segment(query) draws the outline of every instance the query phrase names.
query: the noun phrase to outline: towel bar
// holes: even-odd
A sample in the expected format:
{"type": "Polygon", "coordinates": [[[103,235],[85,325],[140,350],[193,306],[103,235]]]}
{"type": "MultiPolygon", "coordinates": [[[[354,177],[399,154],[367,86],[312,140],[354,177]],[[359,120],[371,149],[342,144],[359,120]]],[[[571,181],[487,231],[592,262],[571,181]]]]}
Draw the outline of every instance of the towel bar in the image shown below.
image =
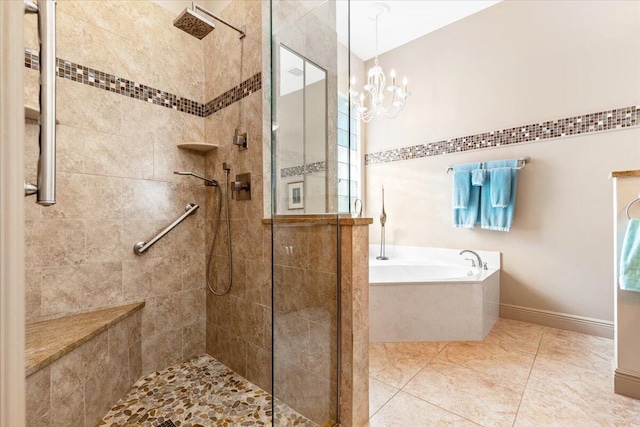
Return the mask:
{"type": "MultiPolygon", "coordinates": [[[[518,161],[518,166],[513,169],[515,169],[519,170],[524,168],[526,164],[528,164],[530,161],[530,157],[526,157],[522,158],[519,158],[518,161]]],[[[453,171],[453,165],[451,165],[447,168],[446,173],[453,171]]]]}
{"type": "Polygon", "coordinates": [[[625,211],[627,217],[630,221],[631,217],[629,211],[631,206],[635,203],[639,201],[640,201],[640,194],[638,194],[638,197],[630,202],[627,206],[625,211]]]}

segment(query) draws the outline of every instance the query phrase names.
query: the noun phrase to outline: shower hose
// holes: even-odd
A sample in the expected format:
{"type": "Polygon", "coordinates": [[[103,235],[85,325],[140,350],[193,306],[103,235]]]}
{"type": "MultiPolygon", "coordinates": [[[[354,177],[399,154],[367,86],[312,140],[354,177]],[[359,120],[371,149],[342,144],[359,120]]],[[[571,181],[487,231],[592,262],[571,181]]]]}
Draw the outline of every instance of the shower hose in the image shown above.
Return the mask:
{"type": "Polygon", "coordinates": [[[229,206],[229,170],[225,170],[226,174],[225,192],[226,206],[227,241],[228,257],[229,261],[228,266],[228,283],[225,290],[222,292],[217,292],[214,290],[210,280],[210,274],[214,250],[218,234],[222,210],[222,190],[217,186],[218,200],[218,210],[214,228],[214,232],[210,248],[207,265],[206,274],[206,281],[209,291],[216,296],[222,296],[228,293],[231,289],[233,278],[233,267],[232,251],[230,229],[229,206]]]}

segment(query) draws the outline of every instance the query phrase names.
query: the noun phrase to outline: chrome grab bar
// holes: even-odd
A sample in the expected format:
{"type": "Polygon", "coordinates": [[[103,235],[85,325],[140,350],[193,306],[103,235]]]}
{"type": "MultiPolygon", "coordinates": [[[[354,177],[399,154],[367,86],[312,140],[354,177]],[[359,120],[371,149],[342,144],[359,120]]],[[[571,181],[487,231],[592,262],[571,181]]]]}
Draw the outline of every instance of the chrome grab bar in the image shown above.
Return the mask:
{"type": "Polygon", "coordinates": [[[134,253],[138,255],[143,255],[147,250],[179,224],[190,215],[194,214],[199,207],[200,206],[196,204],[190,203],[185,208],[186,212],[178,218],[172,223],[160,232],[152,239],[147,243],[141,241],[136,243],[133,248],[134,253]]]}
{"type": "Polygon", "coordinates": [[[33,1],[24,0],[25,13],[38,13],[38,29],[40,44],[40,131],[39,139],[40,151],[38,163],[38,172],[37,185],[25,182],[25,196],[36,194],[38,204],[45,206],[56,204],[56,0],[40,0],[37,5],[33,1]]]}

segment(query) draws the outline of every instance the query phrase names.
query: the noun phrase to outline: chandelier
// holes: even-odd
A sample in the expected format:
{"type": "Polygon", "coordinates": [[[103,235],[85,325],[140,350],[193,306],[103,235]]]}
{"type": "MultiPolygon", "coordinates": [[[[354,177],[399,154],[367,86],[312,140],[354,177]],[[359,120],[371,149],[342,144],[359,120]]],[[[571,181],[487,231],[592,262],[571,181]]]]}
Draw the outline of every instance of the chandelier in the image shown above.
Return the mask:
{"type": "Polygon", "coordinates": [[[374,66],[369,69],[367,75],[367,81],[363,88],[362,94],[354,90],[356,82],[355,76],[351,76],[349,91],[350,98],[359,119],[365,122],[369,122],[374,118],[380,119],[385,118],[391,119],[397,117],[399,113],[403,108],[410,93],[407,89],[408,87],[408,81],[406,76],[403,78],[402,87],[396,84],[396,73],[392,68],[389,74],[392,83],[386,87],[387,80],[382,68],[379,64],[378,57],[378,19],[389,12],[389,6],[384,3],[375,3],[370,6],[369,15],[369,19],[375,19],[375,53],[374,66]],[[390,93],[385,101],[385,89],[390,93]]]}

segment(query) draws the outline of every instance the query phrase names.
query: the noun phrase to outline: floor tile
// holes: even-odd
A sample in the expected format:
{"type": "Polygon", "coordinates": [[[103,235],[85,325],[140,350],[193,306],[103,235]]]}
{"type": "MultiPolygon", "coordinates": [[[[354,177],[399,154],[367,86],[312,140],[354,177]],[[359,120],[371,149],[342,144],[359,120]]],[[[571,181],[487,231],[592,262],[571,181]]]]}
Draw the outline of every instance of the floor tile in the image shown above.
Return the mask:
{"type": "Polygon", "coordinates": [[[502,380],[496,376],[484,374],[471,369],[444,362],[432,361],[401,390],[479,424],[493,427],[512,426],[524,388],[524,384],[520,385],[502,380]]]}
{"type": "Polygon", "coordinates": [[[435,342],[431,343],[370,343],[370,375],[380,381],[397,388],[404,386],[423,367],[446,346],[446,343],[435,342]]]}
{"type": "Polygon", "coordinates": [[[598,420],[585,411],[583,407],[564,399],[560,398],[556,395],[551,395],[531,389],[527,389],[523,397],[514,426],[519,427],[587,427],[594,426],[603,427],[598,420]]]}
{"type": "Polygon", "coordinates": [[[529,375],[535,358],[534,354],[527,353],[516,351],[506,351],[503,347],[483,342],[458,342],[456,343],[451,343],[437,355],[434,361],[443,361],[473,369],[482,373],[498,377],[506,381],[510,381],[525,384],[529,375]]]}
{"type": "Polygon", "coordinates": [[[369,427],[416,427],[439,426],[478,426],[467,420],[403,392],[399,392],[379,411],[370,419],[369,427]]]}
{"type": "Polygon", "coordinates": [[[540,346],[538,355],[565,363],[591,370],[605,373],[611,371],[614,354],[614,345],[613,340],[574,332],[550,328],[546,328],[540,346]]]}
{"type": "Polygon", "coordinates": [[[548,396],[553,396],[571,402],[606,426],[623,425],[632,425],[630,420],[636,420],[636,425],[640,425],[640,401],[615,394],[613,390],[613,381],[611,373],[597,372],[542,357],[537,357],[526,389],[535,390],[548,396]]]}
{"type": "Polygon", "coordinates": [[[519,351],[529,353],[536,354],[544,331],[546,328],[542,326],[518,321],[509,319],[499,318],[490,332],[482,342],[499,346],[508,351],[519,351]]]}
{"type": "Polygon", "coordinates": [[[398,389],[375,379],[376,378],[370,377],[369,386],[369,417],[371,417],[384,405],[399,391],[398,389]]]}

